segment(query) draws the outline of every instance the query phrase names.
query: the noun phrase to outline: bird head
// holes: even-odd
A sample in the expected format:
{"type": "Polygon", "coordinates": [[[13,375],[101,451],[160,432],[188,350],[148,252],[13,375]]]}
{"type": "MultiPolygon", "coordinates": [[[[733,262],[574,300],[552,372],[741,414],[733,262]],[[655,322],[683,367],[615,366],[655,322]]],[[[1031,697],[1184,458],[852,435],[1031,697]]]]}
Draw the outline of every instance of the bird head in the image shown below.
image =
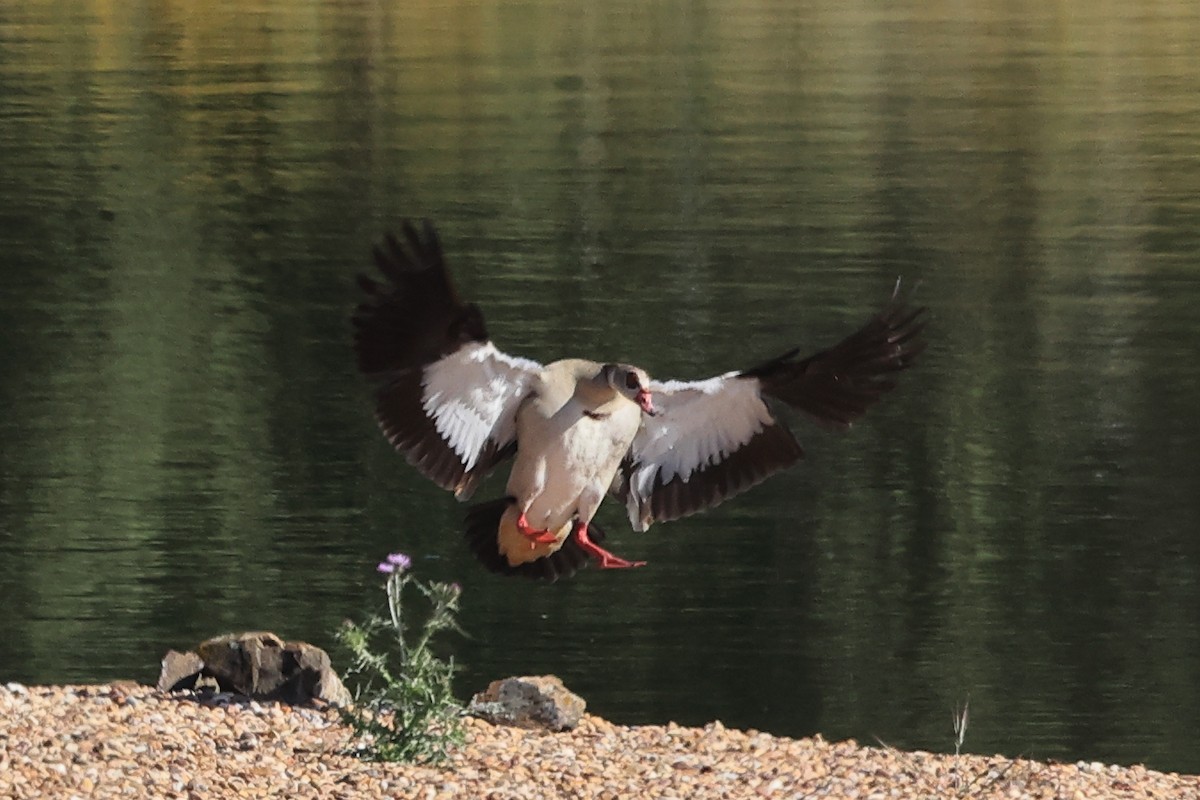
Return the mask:
{"type": "Polygon", "coordinates": [[[645,371],[639,368],[624,364],[607,364],[604,369],[609,384],[618,393],[637,403],[644,413],[652,417],[657,413],[653,405],[649,376],[645,371]]]}

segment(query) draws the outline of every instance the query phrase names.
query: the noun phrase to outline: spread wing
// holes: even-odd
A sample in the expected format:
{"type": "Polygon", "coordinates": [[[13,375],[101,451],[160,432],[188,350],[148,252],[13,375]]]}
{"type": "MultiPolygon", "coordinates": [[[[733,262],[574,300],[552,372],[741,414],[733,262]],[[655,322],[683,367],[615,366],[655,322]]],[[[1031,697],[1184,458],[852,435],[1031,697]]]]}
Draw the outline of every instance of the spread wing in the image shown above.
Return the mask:
{"type": "Polygon", "coordinates": [[[889,302],[860,329],[832,347],[801,359],[798,348],[750,369],[701,381],[652,383],[651,388],[658,415],[645,418],[614,483],[613,492],[625,502],[633,528],[644,531],[652,522],[676,519],[712,507],[752,487],[802,458],[803,450],[788,427],[774,416],[766,401],[771,397],[805,412],[821,424],[837,428],[847,428],[895,386],[895,374],[909,366],[925,346],[918,337],[924,326],[923,308],[911,309],[899,295],[899,282],[889,302]]]}
{"type": "Polygon", "coordinates": [[[425,475],[463,500],[470,496],[484,476],[515,450],[515,413],[532,379],[541,369],[540,363],[503,354],[490,342],[479,307],[461,300],[447,271],[437,233],[428,221],[419,230],[407,220],[403,225],[403,241],[391,235],[373,253],[384,282],[360,275],[359,284],[368,296],[354,312],[354,344],[360,371],[378,381],[376,419],[391,444],[425,475]]]}

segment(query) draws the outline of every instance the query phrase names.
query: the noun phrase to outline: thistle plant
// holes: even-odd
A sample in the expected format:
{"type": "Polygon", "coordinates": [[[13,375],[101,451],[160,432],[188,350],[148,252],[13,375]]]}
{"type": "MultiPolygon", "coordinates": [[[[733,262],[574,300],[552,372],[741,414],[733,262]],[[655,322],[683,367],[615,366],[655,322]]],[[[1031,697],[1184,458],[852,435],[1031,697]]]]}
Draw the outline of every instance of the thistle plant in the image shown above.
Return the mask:
{"type": "Polygon", "coordinates": [[[374,615],[361,625],[347,620],[336,636],[354,658],[345,678],[357,677],[354,703],[342,711],[343,718],[366,743],[357,751],[360,756],[371,760],[431,763],[445,760],[451,747],[463,741],[462,708],[453,695],[451,682],[456,669],[452,658],[444,660],[434,653],[433,638],[446,631],[462,632],[456,622],[461,588],[458,584],[418,581],[412,573],[412,559],[402,553],[392,553],[376,569],[386,576],[388,618],[374,615]],[[406,597],[415,593],[424,598],[425,614],[422,622],[412,618],[406,597]]]}

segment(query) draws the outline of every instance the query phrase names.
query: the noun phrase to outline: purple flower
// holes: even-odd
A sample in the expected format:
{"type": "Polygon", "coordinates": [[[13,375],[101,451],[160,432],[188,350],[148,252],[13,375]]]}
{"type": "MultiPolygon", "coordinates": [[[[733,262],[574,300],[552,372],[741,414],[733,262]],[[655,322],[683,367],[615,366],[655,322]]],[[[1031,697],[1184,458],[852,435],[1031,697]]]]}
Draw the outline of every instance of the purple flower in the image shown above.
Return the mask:
{"type": "Polygon", "coordinates": [[[390,574],[396,571],[396,566],[388,561],[382,561],[377,566],[377,571],[383,574],[390,574]]]}
{"type": "MultiPolygon", "coordinates": [[[[412,565],[412,560],[408,555],[399,552],[386,555],[386,563],[391,565],[396,569],[403,571],[410,569],[412,565]]],[[[388,570],[389,573],[394,570],[388,570]]]]}

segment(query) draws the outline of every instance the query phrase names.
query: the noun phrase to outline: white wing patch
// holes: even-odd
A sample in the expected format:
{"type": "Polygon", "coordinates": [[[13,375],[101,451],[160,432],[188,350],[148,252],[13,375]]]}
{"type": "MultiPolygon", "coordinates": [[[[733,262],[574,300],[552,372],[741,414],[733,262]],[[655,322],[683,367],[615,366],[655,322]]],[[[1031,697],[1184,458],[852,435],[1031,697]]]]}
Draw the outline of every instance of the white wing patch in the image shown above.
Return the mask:
{"type": "Polygon", "coordinates": [[[761,396],[757,379],[737,378],[737,373],[732,373],[697,382],[652,382],[650,388],[658,415],[646,418],[632,446],[632,451],[637,467],[630,477],[629,506],[631,521],[640,518],[638,508],[653,492],[656,476],[662,485],[677,477],[686,483],[697,470],[719,463],[748,442],[774,420],[761,396]]]}
{"type": "Polygon", "coordinates": [[[423,376],[422,408],[433,422],[438,433],[457,455],[469,473],[490,439],[500,448],[515,438],[515,413],[531,379],[543,368],[536,362],[501,353],[491,342],[468,344],[452,354],[426,366],[423,376]]]}

